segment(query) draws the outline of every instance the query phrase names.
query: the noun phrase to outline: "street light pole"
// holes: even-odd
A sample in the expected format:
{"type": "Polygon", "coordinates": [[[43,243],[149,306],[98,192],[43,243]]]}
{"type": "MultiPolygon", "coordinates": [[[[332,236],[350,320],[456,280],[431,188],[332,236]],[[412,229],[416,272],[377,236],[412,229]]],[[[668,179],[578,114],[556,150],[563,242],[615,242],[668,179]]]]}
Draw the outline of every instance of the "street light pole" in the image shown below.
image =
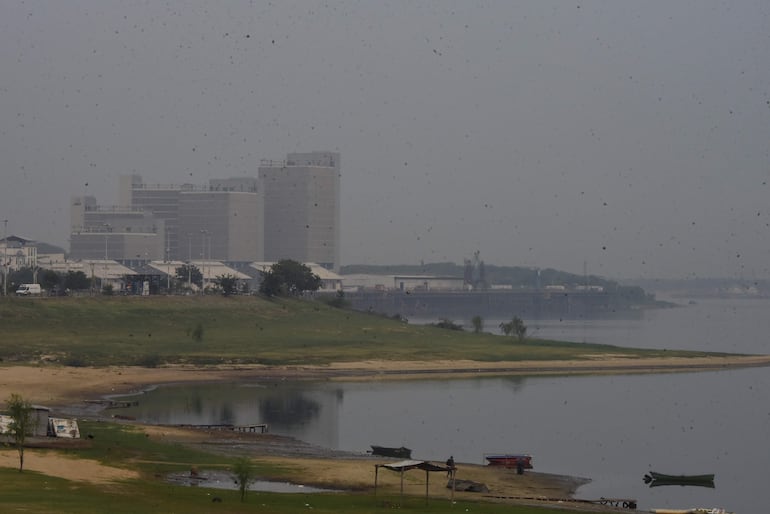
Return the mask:
{"type": "Polygon", "coordinates": [[[188,233],[188,262],[187,260],[188,268],[188,289],[191,293],[191,270],[192,266],[191,255],[191,245],[192,233],[188,233]]]}
{"type": "Polygon", "coordinates": [[[3,259],[3,295],[7,297],[8,264],[7,259],[7,250],[8,246],[7,235],[7,229],[8,219],[3,220],[4,224],[4,235],[3,240],[4,244],[3,259]]]}
{"type": "Polygon", "coordinates": [[[108,240],[109,234],[111,227],[111,225],[107,223],[104,224],[105,230],[105,244],[104,261],[108,260],[108,240]]]}
{"type": "Polygon", "coordinates": [[[202,268],[202,288],[201,294],[205,294],[206,277],[205,270],[205,263],[206,265],[205,257],[206,259],[205,252],[206,247],[205,244],[205,239],[207,231],[201,228],[201,234],[202,238],[201,243],[202,268]]]}

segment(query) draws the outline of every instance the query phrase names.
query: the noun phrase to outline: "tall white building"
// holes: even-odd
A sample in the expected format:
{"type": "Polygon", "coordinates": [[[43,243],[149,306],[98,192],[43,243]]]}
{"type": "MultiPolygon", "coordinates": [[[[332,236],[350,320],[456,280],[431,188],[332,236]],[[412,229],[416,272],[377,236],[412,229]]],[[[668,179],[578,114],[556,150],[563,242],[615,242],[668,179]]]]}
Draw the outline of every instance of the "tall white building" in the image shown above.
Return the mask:
{"type": "Polygon", "coordinates": [[[337,270],[340,264],[340,155],[334,152],[289,153],[285,161],[262,161],[259,170],[260,185],[264,196],[264,244],[266,261],[277,261],[283,259],[292,259],[301,262],[315,262],[328,269],[337,270]]]}

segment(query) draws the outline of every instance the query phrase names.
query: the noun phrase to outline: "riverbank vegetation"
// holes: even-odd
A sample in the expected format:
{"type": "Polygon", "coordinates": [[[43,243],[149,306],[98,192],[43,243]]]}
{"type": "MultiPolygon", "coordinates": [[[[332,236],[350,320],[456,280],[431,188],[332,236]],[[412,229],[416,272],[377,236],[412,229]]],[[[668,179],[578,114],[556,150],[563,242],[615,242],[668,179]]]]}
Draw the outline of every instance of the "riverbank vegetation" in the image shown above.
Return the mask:
{"type": "Polygon", "coordinates": [[[530,338],[514,339],[488,333],[448,330],[433,326],[411,325],[399,319],[332,307],[321,301],[277,298],[269,300],[258,296],[154,296],[150,297],[103,297],[7,298],[0,301],[0,319],[3,336],[0,340],[0,359],[7,364],[26,362],[47,362],[72,366],[132,365],[150,367],[172,364],[214,365],[227,364],[305,365],[374,360],[424,361],[439,360],[513,361],[584,360],[609,355],[632,358],[673,357],[701,357],[707,353],[667,350],[642,350],[584,343],[568,343],[530,338]]]}

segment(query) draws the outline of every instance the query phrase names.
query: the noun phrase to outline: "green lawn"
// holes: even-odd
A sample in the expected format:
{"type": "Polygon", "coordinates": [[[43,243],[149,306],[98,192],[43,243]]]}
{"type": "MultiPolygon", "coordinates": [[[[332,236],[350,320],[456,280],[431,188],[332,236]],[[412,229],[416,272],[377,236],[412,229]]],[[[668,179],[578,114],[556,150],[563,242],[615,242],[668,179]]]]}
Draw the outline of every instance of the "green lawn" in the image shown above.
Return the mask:
{"type": "Polygon", "coordinates": [[[0,357],[6,362],[45,360],[73,366],[138,365],[150,367],[166,363],[218,364],[223,363],[306,364],[373,359],[407,360],[470,359],[479,361],[581,359],[597,354],[610,353],[631,356],[701,356],[700,352],[649,351],[580,343],[568,343],[533,339],[520,342],[513,338],[490,334],[476,334],[402,323],[382,316],[332,308],[321,302],[283,299],[270,301],[259,297],[207,297],[157,296],[149,297],[37,298],[7,298],[0,301],[0,357]]]}

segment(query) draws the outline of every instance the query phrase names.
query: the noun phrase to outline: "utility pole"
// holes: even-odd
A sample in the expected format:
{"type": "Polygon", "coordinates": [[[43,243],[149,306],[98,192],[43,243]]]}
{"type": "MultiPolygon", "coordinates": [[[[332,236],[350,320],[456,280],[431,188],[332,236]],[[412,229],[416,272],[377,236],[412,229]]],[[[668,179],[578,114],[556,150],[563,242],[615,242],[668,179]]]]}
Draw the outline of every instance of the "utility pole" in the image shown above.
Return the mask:
{"type": "Polygon", "coordinates": [[[171,294],[170,287],[170,250],[168,232],[168,227],[164,225],[164,229],[165,253],[165,261],[167,264],[167,294],[171,294]]]}
{"type": "Polygon", "coordinates": [[[7,229],[8,219],[3,220],[4,224],[4,235],[3,240],[4,244],[3,259],[3,295],[7,296],[8,267],[7,256],[8,241],[7,240],[7,229]]]}
{"type": "Polygon", "coordinates": [[[206,278],[206,236],[208,235],[208,231],[204,229],[201,229],[201,234],[202,238],[201,243],[202,244],[201,249],[201,254],[203,262],[202,263],[202,288],[201,294],[205,294],[206,278]]]}
{"type": "Polygon", "coordinates": [[[111,228],[110,224],[106,223],[104,224],[105,230],[105,247],[104,260],[107,261],[108,259],[108,241],[109,233],[111,228]]]}
{"type": "Polygon", "coordinates": [[[192,233],[188,233],[188,262],[187,260],[188,268],[188,290],[191,291],[191,269],[192,265],[191,256],[191,245],[192,233]]]}

